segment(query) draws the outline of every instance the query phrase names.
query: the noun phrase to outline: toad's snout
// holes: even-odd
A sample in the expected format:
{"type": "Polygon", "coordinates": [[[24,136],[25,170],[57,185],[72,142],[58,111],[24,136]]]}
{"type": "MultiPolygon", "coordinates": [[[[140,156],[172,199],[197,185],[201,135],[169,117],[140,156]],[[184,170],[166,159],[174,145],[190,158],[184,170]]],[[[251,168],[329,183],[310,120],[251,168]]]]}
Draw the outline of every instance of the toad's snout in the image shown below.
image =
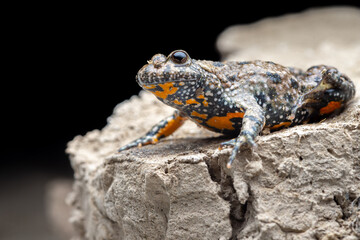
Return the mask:
{"type": "Polygon", "coordinates": [[[139,85],[143,87],[145,85],[152,84],[156,83],[160,81],[164,78],[163,73],[164,73],[164,69],[163,68],[166,61],[166,56],[162,54],[155,54],[148,62],[148,64],[144,65],[138,72],[136,76],[136,81],[137,81],[139,85]]]}
{"type": "Polygon", "coordinates": [[[162,54],[157,54],[152,57],[152,58],[148,63],[153,65],[155,69],[156,68],[160,68],[166,60],[166,56],[162,54]]]}

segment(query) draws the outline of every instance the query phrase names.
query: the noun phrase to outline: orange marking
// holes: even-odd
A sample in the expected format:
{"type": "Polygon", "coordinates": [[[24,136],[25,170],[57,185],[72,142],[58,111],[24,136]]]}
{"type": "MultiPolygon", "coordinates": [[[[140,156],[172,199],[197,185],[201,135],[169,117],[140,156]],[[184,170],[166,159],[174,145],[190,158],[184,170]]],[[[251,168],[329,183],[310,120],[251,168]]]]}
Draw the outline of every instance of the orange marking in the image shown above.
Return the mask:
{"type": "Polygon", "coordinates": [[[204,123],[203,122],[203,120],[199,119],[195,119],[194,117],[193,121],[194,120],[200,124],[204,123]]]}
{"type": "Polygon", "coordinates": [[[193,99],[190,99],[186,100],[186,104],[200,104],[200,103],[196,101],[196,100],[192,98],[193,99]]]}
{"type": "Polygon", "coordinates": [[[172,102],[178,105],[182,105],[184,104],[176,99],[172,102]]]}
{"type": "Polygon", "coordinates": [[[174,82],[167,82],[169,83],[159,84],[159,86],[164,90],[162,91],[157,91],[153,92],[156,96],[160,98],[165,99],[169,96],[167,95],[171,95],[177,92],[178,88],[176,87],[174,87],[174,82]]]}
{"type": "Polygon", "coordinates": [[[149,85],[145,86],[146,85],[142,86],[146,89],[153,89],[157,87],[154,85],[149,85]]]}
{"type": "Polygon", "coordinates": [[[341,102],[335,101],[330,101],[327,106],[324,107],[320,109],[320,113],[321,115],[326,114],[328,114],[341,107],[341,102]]]}
{"type": "Polygon", "coordinates": [[[271,130],[279,128],[285,126],[283,127],[287,127],[291,125],[291,122],[282,122],[278,124],[271,127],[270,128],[271,130]]]}
{"type": "Polygon", "coordinates": [[[233,122],[229,121],[233,118],[243,118],[244,114],[244,112],[239,112],[237,113],[228,113],[226,114],[228,115],[219,117],[217,116],[211,118],[207,121],[206,122],[207,125],[218,129],[223,129],[234,130],[233,123],[233,122]]]}
{"type": "Polygon", "coordinates": [[[204,98],[203,102],[203,106],[208,107],[208,103],[204,98]]]}
{"type": "Polygon", "coordinates": [[[183,124],[186,119],[186,118],[179,116],[178,116],[174,119],[169,120],[167,124],[164,128],[160,129],[158,133],[156,134],[156,138],[164,137],[168,136],[174,132],[176,130],[183,124]]]}
{"type": "Polygon", "coordinates": [[[202,101],[203,106],[207,107],[208,106],[208,102],[206,100],[204,95],[202,94],[196,97],[199,99],[203,99],[203,103],[202,101]]]}
{"type": "Polygon", "coordinates": [[[191,116],[195,116],[203,119],[206,119],[208,115],[206,114],[201,114],[195,111],[192,111],[191,116]]]}

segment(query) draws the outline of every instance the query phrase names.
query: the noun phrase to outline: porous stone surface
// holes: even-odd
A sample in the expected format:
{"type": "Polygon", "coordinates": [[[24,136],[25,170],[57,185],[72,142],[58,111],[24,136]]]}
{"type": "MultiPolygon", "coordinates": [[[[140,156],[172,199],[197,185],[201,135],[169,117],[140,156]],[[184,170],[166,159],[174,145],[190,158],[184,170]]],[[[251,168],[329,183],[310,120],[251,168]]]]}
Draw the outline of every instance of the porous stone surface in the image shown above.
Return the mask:
{"type": "MultiPolygon", "coordinates": [[[[259,136],[256,149],[242,151],[230,170],[225,167],[230,153],[229,148],[219,149],[219,144],[224,141],[224,137],[201,128],[189,121],[171,136],[154,145],[131,149],[120,153],[115,152],[119,147],[143,135],[154,125],[173,111],[148,93],[141,92],[129,100],[119,104],[103,129],[90,131],[84,136],[77,136],[68,145],[67,149],[75,175],[73,191],[67,199],[73,210],[71,220],[77,231],[73,239],[271,239],[339,239],[354,240],[360,238],[360,101],[358,96],[342,113],[319,123],[298,126],[259,136]]],[[[336,66],[355,82],[359,93],[360,73],[360,54],[354,54],[360,47],[360,37],[358,33],[350,34],[356,30],[347,27],[349,23],[359,26],[360,10],[348,8],[331,8],[311,11],[262,21],[248,26],[235,26],[225,31],[220,37],[218,43],[219,49],[230,59],[259,59],[272,60],[286,65],[306,68],[314,64],[327,64],[336,66]],[[293,26],[289,21],[298,26],[298,31],[314,35],[318,44],[306,44],[293,37],[293,26]],[[251,39],[258,39],[259,44],[254,57],[246,49],[253,47],[251,39]],[[342,32],[328,40],[326,28],[332,32],[335,28],[342,32]],[[335,26],[327,27],[334,14],[341,14],[345,18],[337,17],[335,26]],[[241,44],[235,43],[239,36],[249,36],[241,44]],[[309,18],[318,20],[309,25],[305,20],[309,18]],[[322,34],[323,38],[315,33],[322,25],[322,34]],[[277,42],[278,46],[268,46],[267,41],[277,42]],[[283,32],[281,36],[272,29],[277,27],[283,32]],[[224,50],[224,44],[234,46],[229,50],[224,50]],[[341,40],[344,34],[353,38],[341,40]],[[279,51],[284,45],[288,51],[279,51]],[[262,36],[267,31],[267,38],[262,36]]]]}

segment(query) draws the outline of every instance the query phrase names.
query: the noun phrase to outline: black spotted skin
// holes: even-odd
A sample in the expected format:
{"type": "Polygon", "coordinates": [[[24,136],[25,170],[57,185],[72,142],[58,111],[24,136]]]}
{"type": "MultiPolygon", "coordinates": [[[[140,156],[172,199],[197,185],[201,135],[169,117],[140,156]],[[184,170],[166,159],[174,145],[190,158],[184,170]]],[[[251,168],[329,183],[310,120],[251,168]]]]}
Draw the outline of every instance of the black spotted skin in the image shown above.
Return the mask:
{"type": "Polygon", "coordinates": [[[294,68],[290,68],[268,61],[217,62],[191,59],[184,50],[176,50],[168,56],[157,54],[144,66],[140,69],[136,77],[138,84],[144,89],[154,94],[159,100],[176,109],[174,114],[153,127],[145,136],[132,142],[119,149],[119,152],[132,147],[155,143],[160,139],[169,135],[179,127],[187,118],[210,130],[237,137],[222,144],[234,146],[227,166],[230,168],[233,161],[242,146],[255,146],[255,139],[264,128],[275,130],[300,124],[306,123],[315,116],[325,116],[342,107],[355,96],[355,86],[350,79],[335,68],[324,65],[313,66],[306,71],[294,68]]]}

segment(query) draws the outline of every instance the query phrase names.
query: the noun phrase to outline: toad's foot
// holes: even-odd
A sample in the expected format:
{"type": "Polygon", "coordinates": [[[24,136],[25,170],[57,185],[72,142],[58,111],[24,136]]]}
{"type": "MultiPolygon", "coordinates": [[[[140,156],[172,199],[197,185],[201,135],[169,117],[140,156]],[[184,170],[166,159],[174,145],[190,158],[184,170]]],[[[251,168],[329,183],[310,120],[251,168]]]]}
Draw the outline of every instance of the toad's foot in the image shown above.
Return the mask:
{"type": "Polygon", "coordinates": [[[298,99],[296,106],[292,109],[292,113],[289,119],[293,121],[294,125],[302,121],[312,114],[321,115],[327,115],[344,106],[344,104],[354,97],[355,93],[355,87],[353,83],[346,75],[341,73],[335,68],[323,65],[311,67],[308,71],[309,77],[320,79],[317,86],[298,99]]]}
{"type": "Polygon", "coordinates": [[[145,145],[154,144],[157,142],[158,142],[158,138],[155,136],[144,136],[124,146],[119,149],[118,148],[118,153],[119,152],[135,147],[141,147],[145,145]]]}
{"type": "MultiPolygon", "coordinates": [[[[230,146],[234,147],[236,144],[237,138],[233,138],[233,139],[221,143],[219,148],[222,149],[223,146],[230,146]]],[[[245,145],[248,145],[252,147],[256,147],[256,142],[255,144],[254,140],[249,138],[249,140],[248,138],[246,142],[247,144],[245,145]]]]}
{"type": "Polygon", "coordinates": [[[183,124],[186,119],[179,111],[175,111],[174,114],[161,121],[161,122],[157,124],[147,133],[142,137],[122,147],[118,150],[119,152],[135,147],[140,147],[144,145],[153,144],[157,143],[160,139],[165,137],[171,134],[175,131],[183,124]]]}
{"type": "Polygon", "coordinates": [[[248,135],[241,135],[237,138],[235,138],[225,142],[221,143],[220,149],[221,148],[224,146],[233,146],[233,148],[229,158],[229,160],[226,166],[230,169],[234,160],[241,149],[246,147],[252,149],[256,147],[258,145],[254,142],[254,138],[248,135]]]}

